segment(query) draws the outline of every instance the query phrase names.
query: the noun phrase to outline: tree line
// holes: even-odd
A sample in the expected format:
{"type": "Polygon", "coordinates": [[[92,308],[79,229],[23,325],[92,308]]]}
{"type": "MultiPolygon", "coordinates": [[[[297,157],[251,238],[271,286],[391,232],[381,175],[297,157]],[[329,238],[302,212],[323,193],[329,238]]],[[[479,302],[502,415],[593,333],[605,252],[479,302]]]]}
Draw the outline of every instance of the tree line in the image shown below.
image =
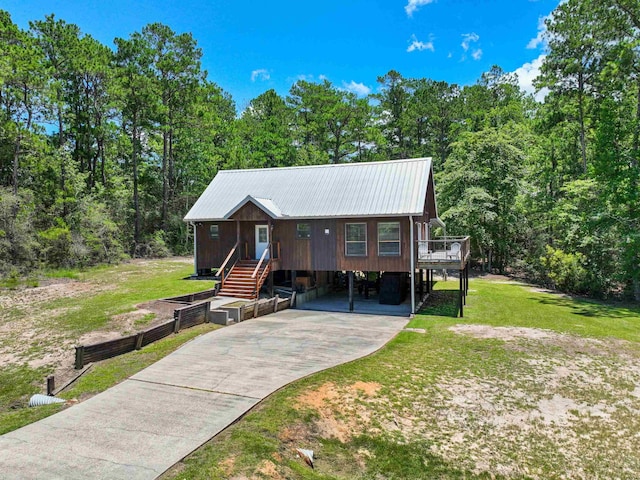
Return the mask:
{"type": "Polygon", "coordinates": [[[640,48],[640,6],[629,0],[570,0],[560,5],[547,20],[548,51],[536,86],[549,90],[542,104],[520,90],[516,77],[495,66],[472,85],[462,86],[425,78],[406,78],[393,69],[378,78],[376,92],[362,98],[327,81],[296,81],[285,97],[270,89],[252,100],[238,116],[232,97],[210,79],[201,66],[202,53],[191,33],[178,34],[163,24],[153,23],[125,39],[115,38],[113,49],[82,33],[79,27],[49,15],[23,31],[12,22],[9,12],[0,11],[0,273],[5,276],[27,273],[42,267],[85,266],[130,257],[191,253],[192,236],[181,218],[220,168],[246,168],[370,161],[427,156],[433,157],[440,214],[451,233],[471,234],[474,256],[485,271],[519,271],[531,279],[568,291],[601,296],[628,294],[640,301],[640,48]]]}

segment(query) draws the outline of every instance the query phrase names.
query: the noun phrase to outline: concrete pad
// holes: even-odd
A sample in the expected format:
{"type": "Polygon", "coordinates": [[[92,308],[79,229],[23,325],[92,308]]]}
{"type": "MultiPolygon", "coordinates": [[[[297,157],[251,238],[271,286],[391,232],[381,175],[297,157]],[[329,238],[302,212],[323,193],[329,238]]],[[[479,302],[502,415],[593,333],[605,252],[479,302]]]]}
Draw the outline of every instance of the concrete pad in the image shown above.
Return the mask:
{"type": "MultiPolygon", "coordinates": [[[[394,305],[380,304],[378,295],[371,293],[368,299],[358,294],[354,295],[354,313],[363,314],[394,316],[402,316],[409,317],[411,313],[411,305],[409,295],[404,302],[398,305],[394,305]]],[[[340,312],[349,313],[348,293],[344,292],[333,292],[313,300],[309,300],[297,307],[298,309],[331,312],[340,312]]]]}
{"type": "Polygon", "coordinates": [[[405,326],[407,318],[383,316],[285,310],[274,314],[227,327],[198,337],[167,357],[107,391],[55,415],[0,437],[0,479],[70,478],[153,479],[225,428],[270,393],[301,377],[369,354],[381,347],[405,326]]]}

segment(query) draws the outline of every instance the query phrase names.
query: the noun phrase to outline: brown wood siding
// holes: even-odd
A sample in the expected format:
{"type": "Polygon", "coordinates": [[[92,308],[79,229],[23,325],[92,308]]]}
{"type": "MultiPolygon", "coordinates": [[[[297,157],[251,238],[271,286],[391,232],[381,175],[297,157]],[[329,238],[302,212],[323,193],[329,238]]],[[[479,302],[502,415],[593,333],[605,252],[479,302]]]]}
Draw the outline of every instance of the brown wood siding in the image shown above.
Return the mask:
{"type": "MultiPolygon", "coordinates": [[[[272,242],[280,242],[280,259],[276,268],[283,270],[330,271],[341,270],[382,271],[407,272],[410,268],[410,226],[408,217],[376,217],[367,219],[336,219],[294,220],[281,220],[273,221],[272,242]],[[378,222],[400,222],[401,256],[378,256],[378,222]],[[345,255],[345,223],[367,223],[367,257],[358,257],[345,255]],[[298,222],[311,224],[311,239],[297,239],[296,230],[298,222]],[[325,235],[325,229],[329,229],[329,235],[325,235]]],[[[219,225],[220,239],[212,240],[209,235],[210,222],[202,222],[197,228],[198,269],[219,267],[236,241],[236,221],[214,222],[219,225]]],[[[255,258],[255,226],[261,224],[268,225],[268,221],[240,221],[240,253],[242,257],[255,258]]]]}
{"type": "MultiPolygon", "coordinates": [[[[281,249],[281,260],[279,268],[283,270],[312,270],[311,249],[311,239],[298,239],[296,236],[297,220],[280,220],[275,223],[273,231],[273,241],[280,241],[281,249]]],[[[314,223],[311,221],[303,221],[300,223],[314,223]]]]}
{"type": "Polygon", "coordinates": [[[236,241],[236,222],[224,221],[222,222],[198,222],[196,226],[197,269],[219,268],[236,241]],[[209,233],[211,224],[217,224],[219,227],[219,239],[211,239],[209,233]]]}
{"type": "Polygon", "coordinates": [[[377,217],[364,219],[343,219],[337,220],[336,225],[337,240],[336,244],[337,250],[337,270],[408,272],[410,268],[410,226],[408,217],[377,217]],[[401,256],[378,256],[378,246],[377,223],[382,222],[391,222],[396,221],[400,222],[401,256]],[[346,223],[367,223],[367,256],[345,256],[345,227],[346,223]]]}
{"type": "Polygon", "coordinates": [[[318,271],[335,271],[337,266],[337,234],[336,229],[337,222],[333,219],[319,219],[311,222],[311,269],[318,271]],[[329,234],[324,233],[328,228],[329,234]]]}
{"type": "Polygon", "coordinates": [[[240,241],[242,258],[256,259],[255,242],[255,225],[268,225],[267,221],[262,221],[240,222],[240,241]]]}
{"type": "Polygon", "coordinates": [[[230,217],[235,220],[260,222],[264,220],[265,224],[270,217],[262,210],[252,203],[248,203],[241,208],[235,213],[230,217]]]}

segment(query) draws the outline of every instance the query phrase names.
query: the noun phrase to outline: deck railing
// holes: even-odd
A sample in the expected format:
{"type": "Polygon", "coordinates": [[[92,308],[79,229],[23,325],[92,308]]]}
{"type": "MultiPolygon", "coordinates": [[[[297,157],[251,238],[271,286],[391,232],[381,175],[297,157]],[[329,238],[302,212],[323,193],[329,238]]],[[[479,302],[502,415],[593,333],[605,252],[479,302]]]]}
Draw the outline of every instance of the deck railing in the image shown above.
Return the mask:
{"type": "Polygon", "coordinates": [[[420,240],[417,242],[418,246],[417,251],[417,258],[418,262],[440,263],[447,263],[464,262],[468,259],[470,252],[470,236],[464,237],[450,237],[436,238],[428,240],[420,240]]]}

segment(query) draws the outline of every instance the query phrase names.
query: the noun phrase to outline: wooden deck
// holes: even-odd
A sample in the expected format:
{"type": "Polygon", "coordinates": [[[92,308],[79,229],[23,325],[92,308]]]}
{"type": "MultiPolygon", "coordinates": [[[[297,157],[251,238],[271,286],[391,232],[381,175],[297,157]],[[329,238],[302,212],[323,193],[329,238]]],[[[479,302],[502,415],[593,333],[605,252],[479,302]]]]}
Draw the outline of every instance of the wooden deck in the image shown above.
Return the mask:
{"type": "Polygon", "coordinates": [[[449,269],[462,270],[465,268],[470,256],[470,237],[457,237],[437,238],[429,240],[422,240],[417,242],[417,253],[416,266],[420,269],[449,269]]]}

